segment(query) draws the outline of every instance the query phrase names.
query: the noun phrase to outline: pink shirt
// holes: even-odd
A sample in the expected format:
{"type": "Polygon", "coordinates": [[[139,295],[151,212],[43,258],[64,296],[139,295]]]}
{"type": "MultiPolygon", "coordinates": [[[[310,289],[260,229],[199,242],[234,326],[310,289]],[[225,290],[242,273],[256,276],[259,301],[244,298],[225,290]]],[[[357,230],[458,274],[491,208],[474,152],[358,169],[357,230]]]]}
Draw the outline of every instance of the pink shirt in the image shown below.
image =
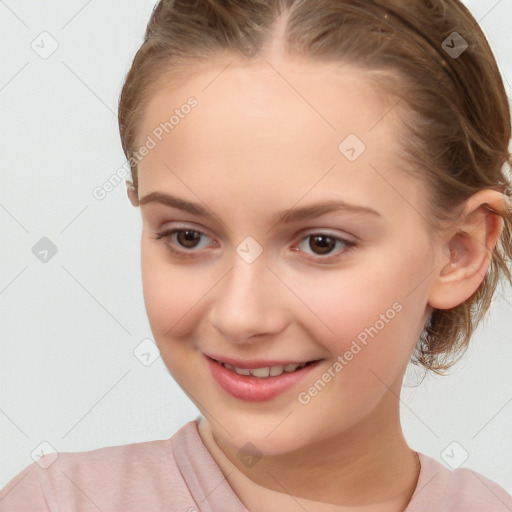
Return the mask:
{"type": "MultiPolygon", "coordinates": [[[[63,453],[45,470],[36,462],[28,466],[8,483],[0,493],[0,512],[94,512],[165,512],[248,512],[230,486],[199,436],[197,419],[187,423],[169,439],[102,448],[87,452],[63,453]]],[[[512,512],[512,497],[500,486],[470,469],[462,468],[451,471],[431,457],[418,453],[421,469],[415,492],[405,512],[512,512]]],[[[37,462],[43,462],[49,455],[45,456],[37,462]]]]}

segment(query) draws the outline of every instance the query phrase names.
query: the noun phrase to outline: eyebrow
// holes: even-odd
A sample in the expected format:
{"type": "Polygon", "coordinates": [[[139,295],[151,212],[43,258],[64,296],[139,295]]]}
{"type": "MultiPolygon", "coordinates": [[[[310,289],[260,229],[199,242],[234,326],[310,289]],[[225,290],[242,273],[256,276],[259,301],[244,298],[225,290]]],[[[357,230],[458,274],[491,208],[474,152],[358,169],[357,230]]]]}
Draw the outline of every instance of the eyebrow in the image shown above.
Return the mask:
{"type": "MultiPolygon", "coordinates": [[[[344,211],[357,214],[372,215],[378,217],[382,217],[380,213],[373,209],[365,206],[351,204],[341,200],[328,200],[319,203],[306,206],[287,209],[280,212],[276,215],[276,223],[284,224],[306,219],[315,218],[330,212],[337,211],[344,211]]],[[[209,219],[215,219],[217,218],[210,210],[198,203],[191,202],[162,192],[150,192],[139,200],[139,205],[145,205],[151,203],[155,203],[189,212],[189,213],[209,219]]]]}

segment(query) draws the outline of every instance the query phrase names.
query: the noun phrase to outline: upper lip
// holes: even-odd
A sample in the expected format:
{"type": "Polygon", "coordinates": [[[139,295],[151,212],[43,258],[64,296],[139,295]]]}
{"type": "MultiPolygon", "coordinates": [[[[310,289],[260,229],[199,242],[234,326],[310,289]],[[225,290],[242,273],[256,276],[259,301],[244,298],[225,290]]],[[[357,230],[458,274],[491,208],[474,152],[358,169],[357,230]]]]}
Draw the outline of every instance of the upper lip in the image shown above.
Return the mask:
{"type": "Polygon", "coordinates": [[[262,368],[276,366],[285,366],[289,364],[301,364],[303,363],[316,361],[319,359],[305,359],[299,360],[295,359],[283,360],[273,360],[253,359],[249,361],[244,361],[228,357],[212,354],[203,354],[208,358],[216,360],[217,362],[226,363],[238,368],[250,369],[262,368]]]}

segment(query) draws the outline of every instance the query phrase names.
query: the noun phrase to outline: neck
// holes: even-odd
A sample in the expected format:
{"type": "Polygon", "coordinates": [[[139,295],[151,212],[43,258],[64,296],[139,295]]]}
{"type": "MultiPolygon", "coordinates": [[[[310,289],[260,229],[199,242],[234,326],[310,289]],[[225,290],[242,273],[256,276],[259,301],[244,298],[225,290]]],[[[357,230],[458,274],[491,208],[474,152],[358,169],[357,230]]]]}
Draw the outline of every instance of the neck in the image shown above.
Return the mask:
{"type": "MultiPolygon", "coordinates": [[[[215,436],[206,420],[202,421],[201,429],[208,431],[203,440],[215,459],[222,457],[218,450],[245,476],[258,485],[276,492],[285,492],[297,497],[343,506],[370,506],[375,504],[393,503],[389,510],[403,510],[407,505],[415,489],[419,473],[419,462],[415,452],[409,448],[402,433],[399,418],[399,409],[397,397],[388,392],[378,406],[369,416],[348,430],[328,439],[322,440],[289,453],[264,457],[249,469],[237,456],[237,449],[222,443],[215,436]]],[[[222,470],[227,470],[226,464],[217,460],[222,470]]]]}

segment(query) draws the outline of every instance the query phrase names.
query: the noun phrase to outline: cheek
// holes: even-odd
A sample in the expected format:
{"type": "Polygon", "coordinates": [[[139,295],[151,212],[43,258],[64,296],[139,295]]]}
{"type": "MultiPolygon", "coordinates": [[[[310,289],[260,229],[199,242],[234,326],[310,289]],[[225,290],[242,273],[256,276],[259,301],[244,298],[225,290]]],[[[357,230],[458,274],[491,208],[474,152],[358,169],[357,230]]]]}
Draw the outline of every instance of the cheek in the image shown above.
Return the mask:
{"type": "Polygon", "coordinates": [[[198,270],[197,266],[177,265],[165,256],[164,247],[155,247],[154,240],[142,241],[141,262],[141,268],[144,299],[149,322],[157,343],[159,347],[165,339],[180,338],[190,331],[192,325],[197,323],[197,316],[202,310],[202,300],[208,293],[215,281],[207,270],[198,270]]]}
{"type": "Polygon", "coordinates": [[[331,273],[328,279],[320,280],[316,277],[297,279],[296,294],[304,299],[312,313],[308,312],[302,317],[303,327],[309,331],[312,339],[318,340],[335,360],[340,355],[343,359],[343,373],[350,376],[350,384],[375,381],[375,377],[367,372],[371,369],[387,382],[393,379],[398,371],[407,363],[418,338],[426,303],[425,291],[416,285],[422,280],[421,271],[425,272],[425,262],[406,257],[399,259],[395,257],[389,261],[381,257],[356,268],[337,273],[331,273]]]}
{"type": "Polygon", "coordinates": [[[381,275],[380,280],[374,283],[367,279],[370,275],[367,271],[361,280],[347,278],[348,274],[339,280],[328,280],[328,285],[321,290],[308,285],[308,289],[316,289],[315,293],[310,295],[312,308],[335,334],[329,333],[323,323],[314,318],[302,327],[309,330],[310,337],[322,345],[329,355],[329,359],[323,367],[323,371],[304,383],[298,401],[312,417],[321,416],[327,406],[332,414],[324,426],[326,432],[333,434],[339,431],[341,421],[348,428],[375,408],[383,398],[399,394],[401,378],[416,343],[417,322],[421,309],[415,299],[407,298],[399,282],[388,281],[381,275]],[[387,394],[388,389],[392,390],[392,394],[387,394]]]}
{"type": "Polygon", "coordinates": [[[304,297],[304,301],[310,312],[305,311],[303,318],[315,332],[316,337],[335,340],[340,339],[347,340],[358,338],[364,341],[366,329],[375,326],[380,331],[384,331],[394,321],[403,305],[403,297],[399,285],[396,281],[390,278],[389,274],[381,274],[373,280],[370,268],[366,267],[362,270],[350,270],[334,273],[326,273],[325,278],[314,274],[309,278],[296,278],[294,289],[299,297],[304,297]]]}
{"type": "Polygon", "coordinates": [[[324,321],[334,333],[325,334],[326,329],[316,323],[312,334],[328,351],[332,360],[338,362],[337,366],[332,368],[342,388],[355,396],[370,392],[376,388],[381,389],[382,385],[372,372],[390,384],[407,361],[415,343],[408,320],[408,305],[396,300],[396,294],[387,292],[383,289],[379,290],[372,290],[368,293],[361,292],[359,296],[352,294],[347,290],[336,294],[336,300],[317,299],[316,303],[324,321]]]}

